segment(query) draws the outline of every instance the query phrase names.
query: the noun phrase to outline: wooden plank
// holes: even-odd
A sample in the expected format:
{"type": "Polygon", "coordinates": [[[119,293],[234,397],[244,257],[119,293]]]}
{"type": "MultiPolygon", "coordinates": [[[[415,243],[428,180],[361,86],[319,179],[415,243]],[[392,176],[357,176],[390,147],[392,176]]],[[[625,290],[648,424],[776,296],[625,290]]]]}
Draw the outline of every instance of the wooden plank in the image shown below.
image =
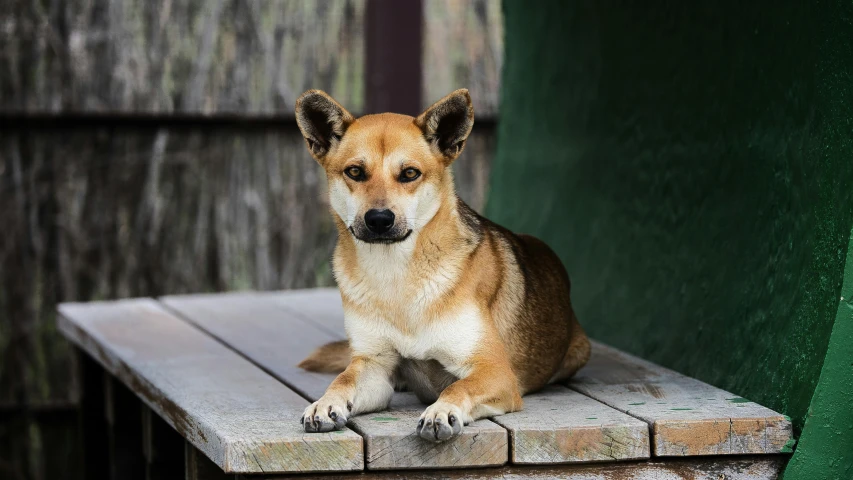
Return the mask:
{"type": "Polygon", "coordinates": [[[569,384],[571,388],[648,423],[652,429],[653,454],[657,456],[679,456],[790,453],[790,448],[794,443],[790,418],[730,393],[604,345],[594,342],[591,361],[569,384]]]}
{"type": "MultiPolygon", "coordinates": [[[[491,468],[443,471],[440,477],[444,480],[492,480],[496,479],[515,480],[527,479],[534,480],[700,480],[775,480],[780,477],[788,459],[779,456],[763,457],[728,457],[683,458],[640,462],[624,462],[604,464],[581,464],[552,466],[508,466],[501,468],[491,468]]],[[[359,480],[431,480],[437,477],[434,471],[386,471],[382,472],[364,472],[358,476],[359,480]]],[[[302,480],[344,480],[352,477],[335,474],[319,476],[310,475],[299,478],[302,480]]],[[[239,476],[239,480],[287,480],[291,477],[277,476],[249,477],[239,476]]]]}
{"type": "Polygon", "coordinates": [[[496,118],[499,111],[501,68],[504,57],[504,27],[501,2],[490,0],[469,0],[462,2],[455,0],[429,0],[424,2],[424,39],[441,39],[441,41],[423,41],[423,66],[441,66],[441,68],[427,68],[423,69],[424,109],[456,88],[467,87],[471,94],[477,119],[476,123],[485,118],[496,118]],[[456,44],[464,48],[453,48],[456,44]]]}
{"type": "MultiPolygon", "coordinates": [[[[289,312],[264,299],[264,294],[240,292],[223,294],[164,297],[160,299],[165,306],[239,352],[272,374],[307,399],[317,399],[323,394],[335,375],[312,373],[295,366],[318,346],[341,339],[344,332],[333,333],[317,328],[303,319],[292,316],[289,312]]],[[[308,400],[302,400],[303,410],[308,404],[308,400]]]]}
{"type": "Polygon", "coordinates": [[[479,420],[467,426],[459,438],[437,445],[423,440],[415,432],[415,427],[426,405],[422,404],[412,393],[396,393],[387,411],[359,416],[352,419],[351,424],[355,430],[363,434],[366,444],[366,463],[369,470],[419,469],[424,468],[460,468],[478,466],[503,465],[508,459],[508,438],[507,431],[489,420],[479,420]]]}
{"type": "MultiPolygon", "coordinates": [[[[223,295],[201,295],[166,297],[161,300],[164,304],[255,362],[296,390],[303,392],[312,400],[318,399],[335,376],[299,372],[294,366],[315,348],[329,341],[345,338],[339,297],[334,301],[334,290],[298,291],[292,293],[250,293],[223,295]],[[298,309],[300,305],[305,307],[301,315],[292,315],[290,309],[298,309]],[[289,309],[282,307],[281,296],[291,300],[289,309]]],[[[377,414],[368,414],[352,419],[350,424],[365,438],[365,462],[368,469],[397,469],[462,467],[500,465],[508,461],[507,431],[487,419],[470,424],[457,439],[437,445],[421,440],[415,432],[418,417],[425,407],[409,395],[397,394],[392,401],[390,410],[377,414]]]]}
{"type": "Polygon", "coordinates": [[[536,394],[524,396],[524,410],[492,418],[495,422],[510,430],[511,462],[519,464],[538,464],[613,461],[650,458],[649,429],[647,424],[579,393],[555,384],[536,394]]]}
{"type": "Polygon", "coordinates": [[[59,327],[66,337],[83,349],[126,385],[185,438],[226,472],[252,473],[359,470],[363,468],[362,440],[352,431],[322,434],[305,434],[298,423],[304,408],[304,399],[222,344],[166,311],[155,301],[147,298],[113,302],[60,305],[59,327]]]}
{"type": "Polygon", "coordinates": [[[67,1],[49,8],[31,0],[4,2],[0,44],[0,112],[57,113],[215,114],[292,116],[295,99],[308,88],[319,88],[330,92],[354,113],[363,109],[364,23],[364,0],[309,2],[301,0],[181,0],[67,1]]]}
{"type": "MultiPolygon", "coordinates": [[[[560,463],[617,460],[649,458],[649,430],[647,424],[594,400],[561,387],[554,387],[543,393],[525,397],[525,408],[520,412],[496,417],[492,420],[511,431],[511,462],[516,463],[560,463]],[[565,411],[559,416],[554,416],[555,409],[565,411]]],[[[267,295],[294,315],[315,324],[327,332],[343,337],[343,310],[338,289],[328,288],[274,293],[267,295]]]]}

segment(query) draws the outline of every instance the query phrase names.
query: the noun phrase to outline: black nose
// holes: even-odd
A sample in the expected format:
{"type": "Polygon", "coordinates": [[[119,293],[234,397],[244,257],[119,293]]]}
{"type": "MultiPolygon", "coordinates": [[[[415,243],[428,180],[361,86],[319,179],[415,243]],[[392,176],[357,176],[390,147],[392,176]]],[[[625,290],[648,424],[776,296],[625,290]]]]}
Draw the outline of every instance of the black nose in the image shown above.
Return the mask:
{"type": "Polygon", "coordinates": [[[371,209],[365,213],[365,223],[370,231],[376,234],[382,234],[390,230],[394,224],[395,216],[391,210],[385,209],[386,210],[371,209]]]}

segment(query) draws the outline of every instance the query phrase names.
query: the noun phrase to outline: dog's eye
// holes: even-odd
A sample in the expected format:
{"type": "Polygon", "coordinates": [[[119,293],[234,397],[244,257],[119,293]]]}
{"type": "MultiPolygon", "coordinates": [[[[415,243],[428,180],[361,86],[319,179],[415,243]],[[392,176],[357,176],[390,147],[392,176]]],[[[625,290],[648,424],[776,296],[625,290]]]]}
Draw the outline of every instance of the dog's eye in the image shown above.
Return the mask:
{"type": "Polygon", "coordinates": [[[418,178],[421,174],[421,172],[414,168],[409,167],[411,168],[407,168],[401,172],[400,179],[401,182],[409,182],[414,180],[418,178]]]}
{"type": "Polygon", "coordinates": [[[352,179],[358,181],[364,180],[365,178],[364,172],[362,168],[353,166],[354,167],[349,167],[345,170],[345,174],[352,179]]]}

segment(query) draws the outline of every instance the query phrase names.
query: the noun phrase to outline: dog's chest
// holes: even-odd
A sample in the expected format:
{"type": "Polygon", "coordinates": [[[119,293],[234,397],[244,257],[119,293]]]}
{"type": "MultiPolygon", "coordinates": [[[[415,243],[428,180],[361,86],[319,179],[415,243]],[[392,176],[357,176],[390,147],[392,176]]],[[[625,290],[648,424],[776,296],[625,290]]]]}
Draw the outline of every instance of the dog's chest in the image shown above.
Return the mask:
{"type": "Polygon", "coordinates": [[[444,258],[428,261],[422,258],[414,261],[409,252],[399,249],[390,249],[380,250],[381,246],[374,251],[359,252],[357,267],[347,270],[336,268],[336,275],[340,289],[354,303],[367,306],[403,302],[410,306],[413,312],[425,310],[444,297],[457,284],[462,272],[459,264],[451,258],[444,258]]]}
{"type": "Polygon", "coordinates": [[[467,376],[467,362],[480,346],[483,333],[482,319],[476,307],[472,305],[467,305],[448,313],[446,317],[433,319],[421,318],[390,318],[379,312],[369,315],[363,315],[346,312],[346,327],[354,353],[381,354],[388,352],[395,352],[404,358],[419,360],[436,360],[457,377],[467,376]]]}

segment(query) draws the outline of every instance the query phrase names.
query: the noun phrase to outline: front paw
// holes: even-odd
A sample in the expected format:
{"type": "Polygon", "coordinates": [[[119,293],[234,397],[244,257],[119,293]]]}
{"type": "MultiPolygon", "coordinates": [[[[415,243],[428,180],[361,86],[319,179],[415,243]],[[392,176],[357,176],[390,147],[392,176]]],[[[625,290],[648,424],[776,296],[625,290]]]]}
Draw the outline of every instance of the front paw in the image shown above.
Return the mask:
{"type": "Polygon", "coordinates": [[[446,402],[438,401],[427,408],[421,416],[417,428],[417,432],[420,437],[436,443],[445,441],[459,435],[463,429],[463,422],[471,420],[465,418],[460,408],[455,405],[446,402]]]}
{"type": "Polygon", "coordinates": [[[316,432],[326,432],[342,429],[346,424],[348,419],[347,417],[351,409],[351,403],[335,399],[328,399],[324,397],[319,400],[308,407],[304,412],[301,421],[305,432],[313,433],[316,432]]]}

